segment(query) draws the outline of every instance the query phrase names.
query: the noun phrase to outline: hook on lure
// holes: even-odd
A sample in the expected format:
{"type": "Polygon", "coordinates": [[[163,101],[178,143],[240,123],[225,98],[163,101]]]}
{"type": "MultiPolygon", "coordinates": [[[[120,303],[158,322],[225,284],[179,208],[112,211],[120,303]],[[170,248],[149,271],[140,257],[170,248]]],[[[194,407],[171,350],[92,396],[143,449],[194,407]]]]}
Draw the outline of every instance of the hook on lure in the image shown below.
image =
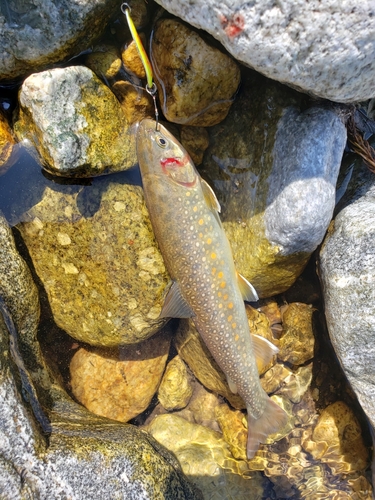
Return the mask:
{"type": "Polygon", "coordinates": [[[158,121],[159,115],[157,107],[156,98],[157,88],[153,80],[152,66],[143,45],[130,14],[131,10],[130,6],[126,3],[121,3],[121,9],[122,13],[126,16],[127,23],[134,42],[137,48],[140,58],[145,70],[147,82],[146,85],[146,90],[151,96],[153,100],[154,104],[155,115],[156,125],[156,130],[158,130],[158,121]]]}

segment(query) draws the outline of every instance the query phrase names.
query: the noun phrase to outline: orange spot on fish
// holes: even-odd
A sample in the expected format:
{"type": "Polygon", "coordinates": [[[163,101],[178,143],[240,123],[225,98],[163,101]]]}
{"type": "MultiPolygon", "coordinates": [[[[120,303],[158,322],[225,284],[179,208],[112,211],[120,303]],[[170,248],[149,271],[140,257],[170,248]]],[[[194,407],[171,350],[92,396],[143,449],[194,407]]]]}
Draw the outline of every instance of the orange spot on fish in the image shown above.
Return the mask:
{"type": "Polygon", "coordinates": [[[195,212],[198,210],[197,206],[194,206],[193,209],[194,213],[195,212]]]}
{"type": "Polygon", "coordinates": [[[215,274],[217,269],[214,267],[212,269],[212,274],[214,275],[215,274]]]}
{"type": "Polygon", "coordinates": [[[228,294],[225,294],[223,298],[225,300],[229,299],[228,298],[228,294]]]}
{"type": "Polygon", "coordinates": [[[222,294],[219,290],[218,295],[220,298],[222,295],[222,294]]]}
{"type": "Polygon", "coordinates": [[[223,276],[223,272],[220,271],[218,274],[218,278],[221,279],[223,276]]]}
{"type": "Polygon", "coordinates": [[[239,336],[240,335],[236,334],[234,339],[236,340],[234,341],[238,341],[239,340],[239,336]]]}
{"type": "Polygon", "coordinates": [[[187,191],[186,194],[186,196],[189,196],[187,197],[191,196],[191,195],[190,191],[187,191]]]}
{"type": "Polygon", "coordinates": [[[233,308],[233,304],[231,301],[228,305],[228,308],[231,309],[233,308]]]}
{"type": "Polygon", "coordinates": [[[233,329],[237,327],[235,326],[237,326],[235,322],[233,322],[231,326],[232,326],[233,329]]]}
{"type": "Polygon", "coordinates": [[[199,237],[202,238],[203,237],[203,233],[199,233],[199,237]]]}
{"type": "Polygon", "coordinates": [[[223,305],[221,302],[218,307],[221,309],[223,306],[223,305]]]}
{"type": "Polygon", "coordinates": [[[211,254],[211,258],[214,259],[216,259],[217,256],[215,252],[212,252],[211,254]]]}
{"type": "Polygon", "coordinates": [[[198,222],[199,225],[203,225],[204,221],[203,219],[200,219],[198,222]]]}
{"type": "Polygon", "coordinates": [[[223,288],[226,286],[226,282],[224,281],[220,283],[220,287],[223,288]]]}
{"type": "Polygon", "coordinates": [[[212,239],[210,238],[207,239],[207,244],[211,244],[212,243],[212,239]]]}
{"type": "Polygon", "coordinates": [[[228,321],[232,321],[233,317],[232,315],[229,315],[227,319],[228,321]]]}

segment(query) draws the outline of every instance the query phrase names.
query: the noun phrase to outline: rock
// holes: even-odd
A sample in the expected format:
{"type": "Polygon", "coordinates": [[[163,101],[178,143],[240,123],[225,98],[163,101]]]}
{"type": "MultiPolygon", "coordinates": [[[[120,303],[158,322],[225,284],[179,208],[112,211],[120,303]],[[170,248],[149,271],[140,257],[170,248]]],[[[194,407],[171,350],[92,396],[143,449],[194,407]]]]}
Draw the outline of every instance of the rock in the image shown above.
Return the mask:
{"type": "Polygon", "coordinates": [[[120,102],[122,107],[123,112],[129,124],[133,124],[138,122],[147,117],[154,117],[154,107],[152,97],[147,92],[127,81],[119,80],[111,87],[114,93],[120,102]]]}
{"type": "Polygon", "coordinates": [[[311,437],[306,440],[303,444],[304,449],[316,459],[320,460],[328,465],[334,474],[343,473],[351,473],[357,471],[364,471],[368,463],[368,451],[364,445],[361,429],[357,420],[353,412],[346,404],[341,401],[337,401],[323,410],[314,429],[311,437]]]}
{"type": "Polygon", "coordinates": [[[209,138],[207,130],[205,128],[201,127],[181,126],[181,143],[188,152],[192,159],[195,166],[199,166],[202,163],[204,154],[209,145],[209,138]]]}
{"type": "Polygon", "coordinates": [[[18,160],[19,156],[19,151],[14,139],[10,126],[7,120],[0,110],[0,175],[2,175],[18,160]]]}
{"type": "Polygon", "coordinates": [[[24,82],[19,95],[20,107],[19,118],[15,125],[15,131],[19,141],[26,139],[36,148],[44,168],[51,173],[58,176],[89,177],[124,170],[136,164],[136,159],[134,135],[129,128],[120,105],[110,90],[94,74],[90,69],[82,66],[73,66],[65,68],[57,68],[29,76],[24,82]]]}
{"type": "Polygon", "coordinates": [[[93,51],[86,56],[85,63],[96,75],[99,78],[105,83],[106,83],[110,80],[114,79],[121,69],[122,63],[119,52],[116,46],[107,44],[101,44],[94,47],[93,51]]]}
{"type": "MultiPolygon", "coordinates": [[[[146,79],[146,73],[141,59],[139,55],[138,49],[134,41],[132,41],[126,45],[122,51],[121,55],[122,61],[125,67],[126,71],[131,73],[140,79],[146,79]]],[[[140,35],[141,40],[144,46],[146,46],[146,40],[142,33],[140,35]]]]}
{"type": "Polygon", "coordinates": [[[353,173],[347,197],[342,200],[341,210],[332,223],[320,252],[319,273],[322,284],[328,330],[333,347],[345,373],[354,391],[372,426],[375,427],[375,358],[373,346],[375,345],[375,262],[374,258],[375,218],[375,185],[373,176],[362,163],[357,163],[353,173]]]}
{"type": "Polygon", "coordinates": [[[245,460],[238,461],[233,459],[226,443],[219,433],[199,425],[190,423],[179,417],[171,414],[158,416],[149,426],[148,430],[156,440],[176,455],[185,473],[202,492],[205,498],[218,498],[218,490],[220,494],[220,499],[227,500],[234,498],[240,500],[249,499],[249,488],[251,488],[251,499],[263,499],[263,491],[265,487],[265,483],[260,473],[250,471],[245,460]]]}
{"type": "Polygon", "coordinates": [[[238,410],[234,410],[224,403],[216,407],[216,417],[224,438],[227,443],[234,458],[242,460],[247,460],[246,449],[248,433],[247,428],[243,423],[246,418],[245,414],[238,410]]]}
{"type": "Polygon", "coordinates": [[[4,2],[0,14],[0,80],[15,80],[33,72],[41,70],[51,64],[73,57],[89,47],[95,39],[101,35],[114,11],[119,8],[117,0],[99,0],[93,3],[89,0],[82,0],[78,3],[62,0],[57,7],[53,0],[19,0],[11,2],[4,2]]]}
{"type": "Polygon", "coordinates": [[[185,364],[177,354],[168,364],[162,379],[158,392],[158,399],[164,408],[169,411],[178,410],[186,407],[188,404],[193,393],[193,387],[191,381],[191,377],[185,364]]]}
{"type": "Polygon", "coordinates": [[[346,140],[346,129],[338,116],[330,109],[316,107],[301,111],[301,96],[296,93],[248,72],[244,76],[243,86],[225,121],[209,130],[210,142],[201,170],[202,176],[211,184],[221,204],[223,226],[231,243],[237,270],[252,283],[260,297],[268,297],[287,290],[302,272],[312,252],[322,240],[332,216],[335,203],[335,187],[339,168],[346,140]]]}
{"type": "Polygon", "coordinates": [[[157,332],[167,321],[158,319],[164,300],[163,295],[169,281],[163,261],[154,239],[141,187],[129,184],[129,178],[124,174],[124,178],[99,177],[91,185],[60,185],[45,183],[42,198],[24,214],[22,223],[18,225],[34,264],[37,273],[45,288],[55,322],[70,335],[76,339],[94,346],[109,347],[140,342],[157,332]]]}
{"type": "Polygon", "coordinates": [[[205,42],[201,36],[187,26],[173,19],[163,19],[158,21],[154,29],[151,44],[151,57],[162,111],[167,120],[185,125],[204,126],[212,126],[222,121],[227,114],[240,81],[240,71],[236,63],[227,55],[205,42]]]}
{"type": "Polygon", "coordinates": [[[98,415],[122,422],[127,422],[141,413],[148,407],[161,381],[169,351],[170,341],[170,331],[166,330],[162,333],[156,335],[147,341],[131,346],[121,347],[115,350],[91,349],[80,348],[74,355],[70,363],[71,385],[75,398],[89,410],[98,415]]]}
{"type": "Polygon", "coordinates": [[[284,2],[282,6],[260,2],[250,3],[243,1],[230,4],[224,4],[215,0],[207,1],[201,0],[189,1],[157,0],[165,9],[197,28],[205,30],[222,43],[227,50],[238,60],[269,77],[313,95],[338,102],[363,101],[374,97],[373,83],[375,76],[375,49],[372,43],[375,36],[375,29],[371,19],[375,14],[374,6],[370,0],[364,3],[332,3],[327,0],[318,3],[298,4],[291,0],[284,2]]]}
{"type": "Polygon", "coordinates": [[[187,407],[175,413],[177,415],[192,423],[195,423],[203,426],[215,431],[220,431],[216,418],[216,407],[221,403],[221,398],[207,389],[197,381],[195,382],[193,394],[187,407]]]}
{"type": "Polygon", "coordinates": [[[312,318],[314,311],[311,305],[300,303],[292,303],[283,312],[283,333],[280,339],[278,357],[282,361],[290,363],[294,365],[301,365],[312,359],[314,355],[314,349],[315,341],[312,324],[312,318]]]}

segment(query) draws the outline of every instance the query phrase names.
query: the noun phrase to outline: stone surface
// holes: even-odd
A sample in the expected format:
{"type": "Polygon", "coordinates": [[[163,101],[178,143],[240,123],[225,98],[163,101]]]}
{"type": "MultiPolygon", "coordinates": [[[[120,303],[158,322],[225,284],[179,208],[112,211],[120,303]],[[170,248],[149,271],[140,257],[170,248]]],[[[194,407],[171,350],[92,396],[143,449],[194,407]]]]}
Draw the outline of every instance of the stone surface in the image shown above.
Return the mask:
{"type": "Polygon", "coordinates": [[[167,120],[175,123],[198,126],[212,126],[223,120],[227,114],[240,81],[240,71],[238,65],[228,56],[216,48],[211,46],[196,32],[174,19],[163,19],[157,22],[153,32],[150,55],[154,70],[162,111],[167,120]]]}
{"type": "Polygon", "coordinates": [[[92,52],[87,55],[85,59],[85,63],[96,75],[99,78],[106,83],[110,80],[114,79],[121,69],[122,64],[118,48],[114,45],[105,44],[101,44],[94,47],[92,52]]]}
{"type": "Polygon", "coordinates": [[[147,92],[127,81],[120,80],[114,83],[112,89],[121,104],[124,115],[130,124],[136,123],[147,117],[154,117],[154,107],[152,97],[147,92]]]}
{"type": "Polygon", "coordinates": [[[190,423],[178,416],[172,415],[160,415],[149,425],[148,429],[155,439],[176,455],[186,475],[202,492],[205,499],[222,500],[228,500],[233,498],[240,500],[249,499],[249,489],[251,488],[251,498],[255,500],[262,500],[265,481],[259,472],[251,472],[246,461],[233,459],[228,446],[219,433],[199,425],[190,423]]]}
{"type": "Polygon", "coordinates": [[[344,205],[332,223],[320,252],[319,269],[325,304],[325,311],[330,339],[346,375],[373,427],[375,426],[375,313],[374,309],[375,299],[375,259],[374,254],[375,228],[375,185],[373,176],[360,161],[353,173],[347,196],[343,201],[344,205]]]}
{"type": "Polygon", "coordinates": [[[0,175],[4,174],[17,160],[19,156],[18,152],[18,148],[16,144],[9,124],[6,118],[0,110],[0,175]]]}
{"type": "Polygon", "coordinates": [[[192,159],[195,166],[199,166],[202,163],[204,154],[209,145],[209,138],[207,130],[203,127],[181,126],[181,143],[188,152],[192,159]]]}
{"type": "Polygon", "coordinates": [[[310,305],[299,303],[292,303],[287,306],[283,313],[283,332],[280,340],[278,358],[293,365],[301,365],[312,359],[314,355],[314,349],[315,341],[312,323],[312,317],[314,310],[310,305]]]}
{"type": "Polygon", "coordinates": [[[321,242],[332,216],[335,203],[335,187],[339,168],[346,140],[346,129],[338,116],[331,109],[315,107],[302,111],[301,95],[264,79],[251,72],[245,72],[241,91],[223,123],[209,129],[210,143],[200,171],[216,193],[222,208],[221,216],[226,233],[231,243],[237,270],[251,282],[260,297],[268,297],[287,290],[301,273],[311,253],[321,242]]]}
{"type": "Polygon", "coordinates": [[[79,0],[79,2],[72,2],[68,0],[61,0],[57,6],[53,0],[6,0],[0,3],[0,80],[14,80],[36,71],[43,69],[47,66],[78,54],[89,47],[96,38],[105,30],[107,22],[115,10],[119,8],[118,2],[114,0],[98,0],[94,2],[90,0],[79,0]]]}
{"type": "Polygon", "coordinates": [[[44,183],[40,201],[30,201],[32,207],[23,216],[23,223],[18,225],[34,264],[36,271],[46,290],[55,322],[74,338],[92,345],[104,347],[115,347],[121,344],[137,343],[148,338],[161,328],[166,321],[158,319],[164,299],[163,295],[169,280],[162,258],[155,242],[144,201],[141,187],[129,184],[130,180],[125,173],[123,177],[111,178],[107,176],[97,179],[90,185],[58,185],[48,182],[44,183]]]}
{"type": "Polygon", "coordinates": [[[75,398],[89,410],[98,415],[123,422],[127,422],[141,413],[148,407],[161,381],[169,351],[170,343],[170,331],[166,329],[161,333],[157,334],[147,341],[131,346],[127,346],[112,350],[89,349],[81,348],[75,353],[70,363],[71,385],[75,398]]]}
{"type": "MultiPolygon", "coordinates": [[[[121,53],[121,58],[126,70],[140,79],[146,79],[146,73],[141,59],[139,55],[138,48],[133,40],[128,44],[126,44],[121,53]]],[[[146,39],[141,33],[140,36],[143,46],[146,46],[146,39]]]]}
{"type": "Polygon", "coordinates": [[[158,400],[166,410],[170,411],[185,408],[189,402],[193,392],[193,387],[191,382],[191,376],[188,371],[187,367],[180,357],[177,355],[169,362],[162,379],[158,392],[158,400]]]}
{"type": "Polygon", "coordinates": [[[173,0],[156,0],[167,10],[195,27],[205,30],[221,42],[228,51],[238,60],[269,77],[292,86],[310,94],[339,102],[350,102],[364,100],[374,97],[375,59],[375,29],[373,21],[375,7],[372,0],[362,2],[317,0],[296,3],[292,0],[286,1],[280,4],[258,0],[251,3],[239,0],[235,2],[219,2],[215,0],[184,0],[177,2],[173,0]]]}
{"type": "Polygon", "coordinates": [[[19,95],[20,109],[18,121],[14,124],[18,140],[27,140],[38,152],[43,167],[52,174],[61,176],[88,177],[124,170],[136,164],[134,135],[129,128],[121,107],[114,95],[94,74],[89,68],[82,66],[73,66],[65,68],[57,68],[32,75],[24,81],[19,95]]]}

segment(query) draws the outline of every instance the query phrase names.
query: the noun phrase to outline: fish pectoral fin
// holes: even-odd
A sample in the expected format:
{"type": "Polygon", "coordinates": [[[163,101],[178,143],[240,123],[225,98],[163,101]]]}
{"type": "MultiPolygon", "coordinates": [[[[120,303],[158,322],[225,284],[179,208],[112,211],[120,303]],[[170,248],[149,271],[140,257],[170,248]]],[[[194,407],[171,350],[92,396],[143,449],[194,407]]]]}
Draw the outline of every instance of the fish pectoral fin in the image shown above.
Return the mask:
{"type": "Polygon", "coordinates": [[[185,300],[181,294],[180,288],[177,282],[174,281],[167,294],[165,300],[162,310],[160,314],[159,318],[189,318],[194,316],[194,315],[189,305],[185,300]]]}
{"type": "Polygon", "coordinates": [[[258,295],[256,291],[249,281],[240,274],[237,271],[237,279],[238,283],[243,299],[249,302],[255,302],[259,300],[259,299],[258,295]]]}
{"type": "Polygon", "coordinates": [[[257,365],[258,371],[261,371],[264,367],[268,365],[271,360],[273,356],[277,354],[279,350],[276,346],[269,341],[263,337],[254,334],[251,335],[255,357],[257,365]]]}
{"type": "Polygon", "coordinates": [[[236,384],[227,376],[227,382],[230,390],[233,394],[237,394],[238,391],[237,388],[236,384]]]}
{"type": "Polygon", "coordinates": [[[206,202],[210,208],[211,209],[219,213],[221,212],[221,207],[219,202],[213,190],[209,184],[203,179],[202,178],[200,179],[203,192],[206,202]]]}
{"type": "Polygon", "coordinates": [[[253,458],[255,454],[258,450],[261,443],[264,443],[269,435],[276,432],[285,426],[288,421],[288,415],[284,410],[265,394],[266,399],[266,405],[263,414],[258,418],[254,418],[251,414],[251,408],[248,406],[247,410],[248,414],[248,429],[247,452],[247,458],[249,459],[253,458]]]}

